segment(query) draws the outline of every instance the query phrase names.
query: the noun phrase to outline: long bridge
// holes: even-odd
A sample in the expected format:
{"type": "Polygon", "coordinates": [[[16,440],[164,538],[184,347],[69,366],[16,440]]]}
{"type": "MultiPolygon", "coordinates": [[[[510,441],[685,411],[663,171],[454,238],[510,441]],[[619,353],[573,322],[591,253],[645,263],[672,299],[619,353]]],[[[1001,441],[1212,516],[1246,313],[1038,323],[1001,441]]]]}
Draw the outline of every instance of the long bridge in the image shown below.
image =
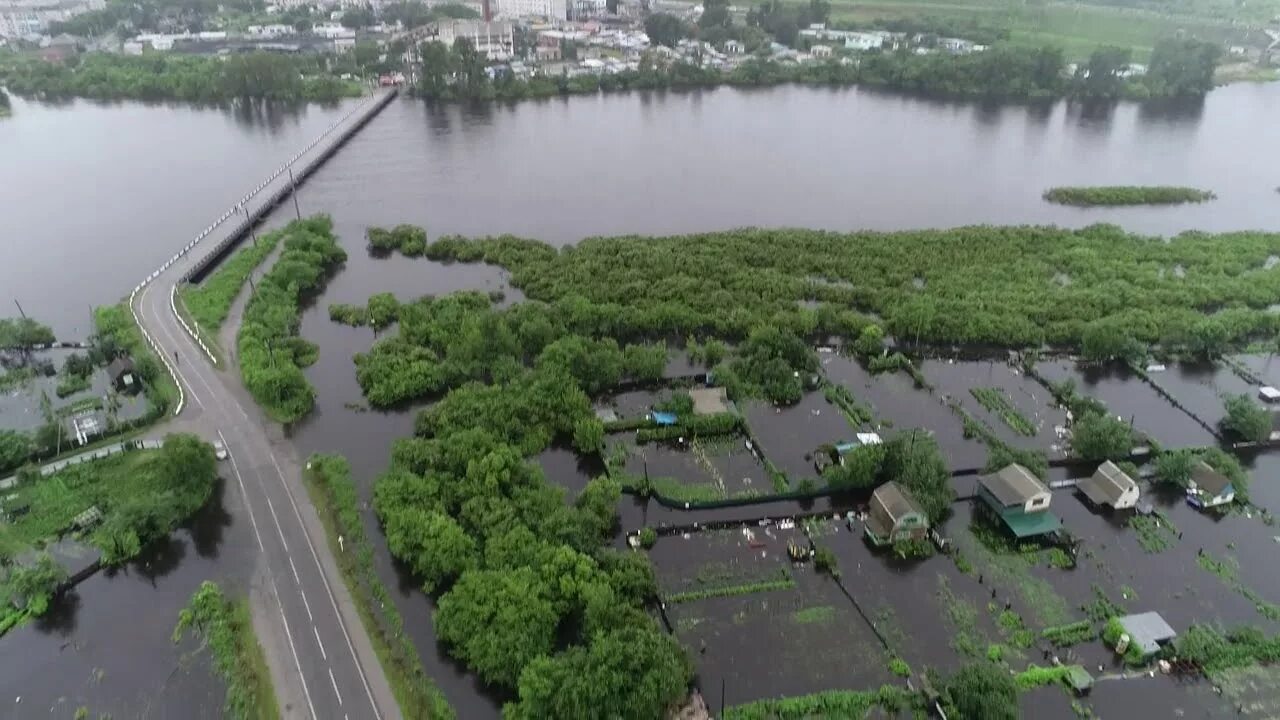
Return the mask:
{"type": "Polygon", "coordinates": [[[250,588],[255,627],[267,656],[280,709],[285,718],[399,719],[400,711],[331,552],[321,522],[303,487],[301,462],[278,426],[266,419],[244,389],[237,374],[216,371],[214,356],[178,313],[174,296],[179,285],[215,264],[306,179],[397,96],[394,87],[367,97],[261,182],[137,285],[129,297],[129,306],[144,335],[179,388],[179,399],[173,411],[179,424],[211,441],[220,440],[230,455],[228,462],[244,508],[228,507],[235,516],[246,515],[258,548],[250,588]]]}

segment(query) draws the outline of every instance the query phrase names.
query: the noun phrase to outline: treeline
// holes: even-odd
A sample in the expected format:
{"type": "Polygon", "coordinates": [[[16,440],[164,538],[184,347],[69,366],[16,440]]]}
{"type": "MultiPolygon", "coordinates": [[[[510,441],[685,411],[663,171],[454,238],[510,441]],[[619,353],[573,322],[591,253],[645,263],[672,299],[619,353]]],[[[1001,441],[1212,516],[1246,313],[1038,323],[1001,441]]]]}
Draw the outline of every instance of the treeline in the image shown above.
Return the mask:
{"type": "Polygon", "coordinates": [[[559,252],[540,242],[506,236],[486,239],[442,238],[428,245],[426,257],[439,260],[484,261],[505,267],[528,298],[554,305],[558,319],[579,334],[612,336],[625,343],[655,337],[710,336],[728,340],[745,339],[757,326],[766,325],[804,337],[859,337],[875,313],[887,332],[901,341],[1010,347],[1079,346],[1087,331],[1106,327],[1120,337],[1178,352],[1212,356],[1255,337],[1273,337],[1280,329],[1280,318],[1266,309],[1280,300],[1280,273],[1266,270],[1267,258],[1280,253],[1280,235],[1260,233],[1187,233],[1167,240],[1128,234],[1114,226],[1095,225],[1077,231],[1048,227],[979,227],[890,233],[744,229],[718,233],[658,238],[593,238],[559,252]]]}
{"type": "Polygon", "coordinates": [[[30,318],[0,318],[0,349],[28,349],[38,345],[46,345],[54,342],[56,338],[51,328],[30,318]]]}
{"type": "Polygon", "coordinates": [[[241,99],[258,99],[282,101],[332,101],[345,97],[359,96],[361,89],[358,83],[342,80],[327,69],[322,58],[289,56],[259,52],[218,58],[161,53],[132,56],[103,53],[89,53],[60,64],[48,63],[36,58],[13,55],[0,56],[0,82],[12,92],[25,97],[81,97],[95,99],[173,100],[209,103],[241,99]]]}
{"type": "Polygon", "coordinates": [[[1195,41],[1161,41],[1145,76],[1131,76],[1126,50],[1101,51],[1071,77],[1062,50],[1054,47],[1033,48],[1002,45],[963,55],[944,53],[916,54],[908,50],[861,53],[857,59],[833,58],[822,62],[784,63],[765,57],[749,58],[726,72],[680,60],[664,64],[647,53],[637,69],[613,73],[519,79],[504,71],[490,80],[485,61],[464,38],[449,47],[434,41],[421,46],[421,72],[417,92],[424,98],[446,100],[506,100],[643,89],[712,87],[722,85],[755,87],[792,83],[829,86],[866,85],[934,96],[961,98],[1045,99],[1066,96],[1103,99],[1126,98],[1138,99],[1203,94],[1212,89],[1212,74],[1218,58],[1209,48],[1217,47],[1195,41]],[[1192,55],[1196,60],[1183,61],[1183,55],[1192,55]]]}
{"type": "Polygon", "coordinates": [[[1043,194],[1044,199],[1054,203],[1084,207],[1093,206],[1112,206],[1198,203],[1211,200],[1216,197],[1213,192],[1188,187],[1166,186],[1076,186],[1076,187],[1052,187],[1043,194]]]}
{"type": "Polygon", "coordinates": [[[329,216],[319,215],[289,224],[284,239],[284,250],[272,268],[258,283],[245,309],[243,321],[237,337],[238,356],[242,377],[248,390],[269,416],[282,423],[295,421],[306,415],[314,405],[314,392],[301,369],[315,361],[318,351],[315,346],[297,335],[300,322],[300,305],[303,300],[320,290],[330,273],[346,259],[346,254],[338,244],[329,216]]]}

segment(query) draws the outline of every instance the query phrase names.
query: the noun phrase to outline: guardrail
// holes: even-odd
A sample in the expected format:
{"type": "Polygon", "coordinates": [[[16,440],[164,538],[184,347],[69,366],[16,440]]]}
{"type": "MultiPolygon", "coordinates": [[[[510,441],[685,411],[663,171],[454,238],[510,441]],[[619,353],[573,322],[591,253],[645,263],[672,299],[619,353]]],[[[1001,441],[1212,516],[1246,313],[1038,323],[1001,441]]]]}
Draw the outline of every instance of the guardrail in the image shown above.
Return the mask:
{"type": "MultiPolygon", "coordinates": [[[[150,283],[174,264],[193,251],[199,243],[213,233],[233,216],[243,213],[247,217],[208,254],[179,278],[178,282],[186,281],[196,270],[203,269],[211,259],[219,256],[230,244],[239,239],[265,215],[296,188],[296,184],[310,175],[358,130],[399,93],[395,88],[385,94],[372,96],[352,109],[330,125],[307,145],[283,164],[135,287],[129,297],[130,311],[148,343],[160,359],[178,389],[179,396],[173,415],[179,415],[185,403],[185,396],[180,379],[164,352],[142,323],[134,304],[135,297],[150,283]],[[244,210],[244,206],[282,175],[292,170],[294,164],[353,116],[363,111],[364,115],[347,127],[329,147],[305,164],[289,186],[277,190],[270,199],[251,214],[244,210]]],[[[176,282],[170,292],[171,309],[186,332],[206,354],[212,364],[217,365],[217,359],[203,341],[176,310],[176,282]]]]}

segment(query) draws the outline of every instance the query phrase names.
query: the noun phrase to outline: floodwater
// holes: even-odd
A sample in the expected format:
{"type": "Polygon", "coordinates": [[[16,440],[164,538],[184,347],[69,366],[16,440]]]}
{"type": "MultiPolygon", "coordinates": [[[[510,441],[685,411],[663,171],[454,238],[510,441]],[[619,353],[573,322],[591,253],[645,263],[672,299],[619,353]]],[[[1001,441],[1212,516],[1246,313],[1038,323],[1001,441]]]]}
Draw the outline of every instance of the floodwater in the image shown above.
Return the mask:
{"type": "MultiPolygon", "coordinates": [[[[1228,86],[1193,107],[1117,106],[1103,110],[1064,102],[1035,106],[935,102],[856,89],[783,88],[640,93],[502,105],[433,107],[406,98],[392,104],[301,189],[302,212],[329,212],[352,258],[304,317],[302,334],[320,344],[321,360],[307,372],[319,392],[317,410],[293,435],[301,450],[344,453],[365,493],[387,461],[392,440],[411,432],[413,407],[389,413],[364,411],[350,356],[373,343],[372,331],[333,326],[324,310],[331,302],[362,302],[375,292],[390,291],[403,298],[467,288],[504,289],[509,303],[520,299],[497,269],[367,256],[363,235],[367,225],[420,224],[432,235],[515,233],[562,245],[593,235],[683,233],[752,225],[883,230],[982,223],[1053,223],[1072,227],[1107,221],[1143,233],[1168,234],[1183,230],[1280,229],[1280,204],[1272,159],[1280,155],[1280,138],[1271,121],[1280,109],[1280,84],[1228,86]],[[1216,202],[1184,207],[1085,210],[1045,204],[1039,194],[1051,184],[1188,184],[1215,190],[1216,202]]],[[[114,301],[344,110],[312,107],[287,112],[243,112],[134,103],[49,106],[16,100],[13,117],[0,121],[0,209],[6,222],[0,245],[16,262],[0,263],[0,301],[12,296],[68,340],[85,335],[89,306],[114,301]]],[[[431,628],[431,601],[379,551],[379,570],[394,594],[425,665],[462,717],[497,717],[498,703],[437,649],[431,628]]],[[[876,402],[850,390],[904,427],[947,425],[939,439],[955,467],[981,467],[986,449],[961,437],[953,415],[934,398],[876,402]]],[[[628,497],[621,506],[623,529],[833,508],[838,502],[772,503],[732,510],[685,513],[628,497]]],[[[111,615],[165,603],[118,579],[86,582],[79,592],[85,608],[111,615]]],[[[190,552],[170,576],[191,580],[168,594],[176,611],[199,577],[218,577],[224,566],[195,562],[190,552]]],[[[0,662],[17,664],[49,640],[25,628],[0,641],[0,662]]],[[[84,673],[60,662],[45,674],[50,699],[84,673]]],[[[139,694],[166,675],[152,668],[118,683],[139,694]]],[[[101,652],[133,658],[138,646],[121,639],[101,652]]],[[[278,227],[292,215],[288,203],[267,220],[278,227]]],[[[554,475],[578,476],[556,458],[554,475]]],[[[70,640],[92,637],[82,622],[70,640]]],[[[127,704],[116,716],[139,715],[127,704]]]]}
{"type": "Polygon", "coordinates": [[[175,645],[170,638],[180,613],[203,580],[214,580],[231,593],[247,593],[255,552],[239,495],[221,481],[207,505],[186,525],[121,569],[99,571],[56,601],[47,616],[9,631],[0,641],[0,717],[71,717],[79,707],[88,707],[91,717],[142,718],[221,718],[225,686],[212,675],[208,650],[195,655],[199,642],[188,639],[175,645]]]}
{"type": "Polygon", "coordinates": [[[253,105],[220,109],[158,104],[75,102],[53,105],[13,99],[13,115],[0,121],[0,217],[4,217],[0,245],[6,261],[0,264],[0,317],[15,314],[15,298],[29,315],[50,325],[61,340],[84,340],[90,329],[90,307],[116,302],[242,196],[344,113],[350,102],[330,107],[312,105],[293,108],[253,105]]]}

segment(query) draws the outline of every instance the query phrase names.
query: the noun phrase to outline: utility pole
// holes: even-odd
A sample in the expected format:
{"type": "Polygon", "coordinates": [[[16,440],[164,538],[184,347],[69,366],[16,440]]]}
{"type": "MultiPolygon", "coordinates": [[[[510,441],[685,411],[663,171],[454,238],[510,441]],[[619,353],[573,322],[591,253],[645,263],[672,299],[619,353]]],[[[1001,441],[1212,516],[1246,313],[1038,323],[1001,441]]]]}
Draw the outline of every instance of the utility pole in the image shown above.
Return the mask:
{"type": "Polygon", "coordinates": [[[300,219],[300,211],[298,201],[297,189],[291,165],[289,168],[289,176],[291,187],[291,194],[295,208],[296,219],[300,219]]]}
{"type": "Polygon", "coordinates": [[[27,317],[23,309],[18,300],[14,298],[15,305],[16,305],[21,317],[26,321],[27,317]]]}
{"type": "Polygon", "coordinates": [[[256,246],[257,242],[255,228],[247,208],[243,205],[239,207],[244,213],[253,244],[256,246]]]}

